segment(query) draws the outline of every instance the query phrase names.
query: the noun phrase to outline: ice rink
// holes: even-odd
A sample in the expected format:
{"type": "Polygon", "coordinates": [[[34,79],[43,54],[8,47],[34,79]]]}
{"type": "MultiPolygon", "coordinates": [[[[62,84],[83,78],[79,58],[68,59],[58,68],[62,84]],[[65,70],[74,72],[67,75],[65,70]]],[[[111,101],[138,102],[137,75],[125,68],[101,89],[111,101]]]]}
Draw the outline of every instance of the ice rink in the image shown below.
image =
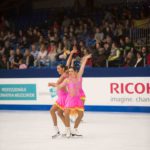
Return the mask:
{"type": "MultiPolygon", "coordinates": [[[[61,136],[55,139],[51,138],[53,132],[53,128],[51,119],[48,111],[0,111],[0,150],[150,150],[150,114],[138,113],[115,113],[93,112],[85,112],[85,115],[83,121],[79,127],[79,131],[83,134],[83,138],[73,138],[67,139],[61,136]]],[[[65,130],[62,124],[59,119],[58,122],[61,131],[65,130]]]]}

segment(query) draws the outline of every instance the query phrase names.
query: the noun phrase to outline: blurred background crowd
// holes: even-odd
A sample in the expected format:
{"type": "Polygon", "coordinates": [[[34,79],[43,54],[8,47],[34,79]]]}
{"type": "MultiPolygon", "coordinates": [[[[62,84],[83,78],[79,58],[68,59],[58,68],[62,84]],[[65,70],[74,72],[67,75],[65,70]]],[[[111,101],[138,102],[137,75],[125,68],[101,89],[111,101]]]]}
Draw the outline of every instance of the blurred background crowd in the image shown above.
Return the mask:
{"type": "MultiPolygon", "coordinates": [[[[77,53],[73,57],[74,65],[80,65],[80,61],[82,57],[92,52],[92,58],[87,61],[86,67],[141,67],[150,66],[150,3],[147,1],[137,1],[133,3],[126,1],[126,3],[117,3],[101,4],[98,8],[96,3],[98,0],[94,3],[89,0],[87,0],[83,8],[79,0],[74,0],[73,6],[59,9],[38,9],[34,10],[27,2],[19,5],[19,9],[14,11],[14,7],[0,11],[1,16],[0,19],[0,69],[22,69],[44,67],[56,67],[59,63],[65,64],[71,50],[76,49],[77,53]],[[135,25],[139,21],[139,25],[135,25]]],[[[2,4],[7,7],[11,5],[12,0],[8,0],[6,5],[6,0],[1,2],[0,9],[2,4]]]]}

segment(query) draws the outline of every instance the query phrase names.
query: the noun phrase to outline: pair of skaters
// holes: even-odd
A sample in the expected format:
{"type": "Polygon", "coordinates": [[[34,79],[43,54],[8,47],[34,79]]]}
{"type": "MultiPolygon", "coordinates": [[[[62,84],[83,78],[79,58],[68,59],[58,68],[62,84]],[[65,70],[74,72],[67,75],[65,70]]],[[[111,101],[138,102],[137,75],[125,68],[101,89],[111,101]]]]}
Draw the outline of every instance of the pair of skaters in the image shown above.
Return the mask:
{"type": "MultiPolygon", "coordinates": [[[[57,87],[57,90],[58,98],[55,104],[51,107],[50,112],[54,125],[55,133],[53,137],[60,135],[60,133],[57,124],[57,119],[56,112],[64,124],[66,128],[65,134],[64,135],[68,138],[72,135],[79,136],[78,127],[80,123],[84,113],[84,103],[83,99],[85,99],[85,95],[83,90],[82,89],[82,77],[87,60],[92,56],[90,55],[86,55],[88,56],[83,57],[79,71],[79,72],[76,71],[74,67],[69,67],[69,69],[65,70],[65,66],[61,65],[58,65],[57,68],[58,73],[61,75],[57,82],[58,83],[49,83],[49,86],[57,87]],[[74,128],[71,132],[70,125],[70,117],[69,117],[73,112],[77,113],[77,117],[74,124],[74,128]]],[[[67,62],[66,66],[70,66],[68,65],[70,64],[73,54],[77,52],[74,50],[72,50],[68,59],[67,62]]]]}

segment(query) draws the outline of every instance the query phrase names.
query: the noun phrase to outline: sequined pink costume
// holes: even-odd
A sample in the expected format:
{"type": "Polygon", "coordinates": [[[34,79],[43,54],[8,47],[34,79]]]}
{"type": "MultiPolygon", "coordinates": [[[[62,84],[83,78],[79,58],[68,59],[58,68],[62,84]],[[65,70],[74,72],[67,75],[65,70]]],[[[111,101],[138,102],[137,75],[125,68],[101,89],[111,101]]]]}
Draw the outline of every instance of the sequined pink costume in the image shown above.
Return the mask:
{"type": "Polygon", "coordinates": [[[80,94],[81,86],[80,88],[81,82],[81,77],[80,79],[74,78],[68,78],[68,83],[66,84],[68,92],[68,94],[66,100],[65,108],[68,108],[73,110],[77,110],[84,111],[84,106],[83,102],[80,98],[80,96],[81,92],[80,94]]]}
{"type": "Polygon", "coordinates": [[[85,100],[86,97],[84,92],[82,88],[82,79],[81,77],[79,83],[79,88],[80,98],[82,101],[86,101],[85,100]]]}
{"type": "MultiPolygon", "coordinates": [[[[57,105],[60,109],[64,110],[65,105],[68,92],[67,94],[67,92],[66,87],[64,87],[58,90],[57,91],[58,98],[55,103],[55,105],[57,105]]],[[[64,78],[64,79],[68,77],[67,76],[65,73],[62,75],[64,78]]]]}

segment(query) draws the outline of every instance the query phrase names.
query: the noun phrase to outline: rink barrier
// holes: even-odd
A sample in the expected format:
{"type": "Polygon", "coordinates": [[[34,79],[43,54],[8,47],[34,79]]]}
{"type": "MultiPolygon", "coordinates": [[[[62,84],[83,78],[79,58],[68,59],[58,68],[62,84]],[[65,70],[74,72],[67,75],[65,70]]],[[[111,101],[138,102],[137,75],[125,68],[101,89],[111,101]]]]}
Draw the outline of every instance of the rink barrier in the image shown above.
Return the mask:
{"type": "MultiPolygon", "coordinates": [[[[150,107],[142,106],[143,107],[139,106],[85,106],[85,111],[101,112],[133,112],[138,113],[136,112],[145,113],[150,113],[150,107]]],[[[47,111],[50,110],[50,109],[52,105],[9,105],[1,104],[0,106],[0,110],[29,110],[27,111],[33,110],[31,111],[35,110],[36,112],[36,110],[41,111],[39,110],[43,111],[47,111]]]]}
{"type": "MultiPolygon", "coordinates": [[[[87,68],[86,68],[84,73],[84,77],[150,77],[150,67],[146,67],[132,68],[128,67],[130,68],[123,67],[117,68],[93,68],[89,67],[87,68]]],[[[46,77],[50,78],[57,77],[59,76],[57,72],[56,68],[41,68],[36,69],[35,68],[31,69],[27,69],[17,70],[18,69],[10,70],[0,70],[0,78],[46,78],[46,77]]]]}
{"type": "MultiPolygon", "coordinates": [[[[132,77],[134,80],[134,77],[142,77],[144,80],[144,77],[150,77],[150,67],[138,68],[89,68],[91,67],[85,69],[84,76],[86,78],[90,77],[92,78],[96,78],[119,77],[132,77]]],[[[22,78],[26,78],[30,79],[35,78],[57,78],[58,76],[56,69],[57,68],[38,68],[38,69],[18,70],[0,70],[0,79],[5,79],[22,78]]],[[[87,111],[114,112],[139,112],[150,113],[150,106],[141,106],[143,105],[137,106],[130,106],[122,105],[124,106],[110,105],[85,105],[85,110],[87,111]]],[[[49,110],[51,106],[51,103],[50,105],[40,104],[36,105],[34,104],[9,104],[9,101],[8,104],[6,102],[5,104],[1,103],[0,106],[0,110],[49,110]]]]}

